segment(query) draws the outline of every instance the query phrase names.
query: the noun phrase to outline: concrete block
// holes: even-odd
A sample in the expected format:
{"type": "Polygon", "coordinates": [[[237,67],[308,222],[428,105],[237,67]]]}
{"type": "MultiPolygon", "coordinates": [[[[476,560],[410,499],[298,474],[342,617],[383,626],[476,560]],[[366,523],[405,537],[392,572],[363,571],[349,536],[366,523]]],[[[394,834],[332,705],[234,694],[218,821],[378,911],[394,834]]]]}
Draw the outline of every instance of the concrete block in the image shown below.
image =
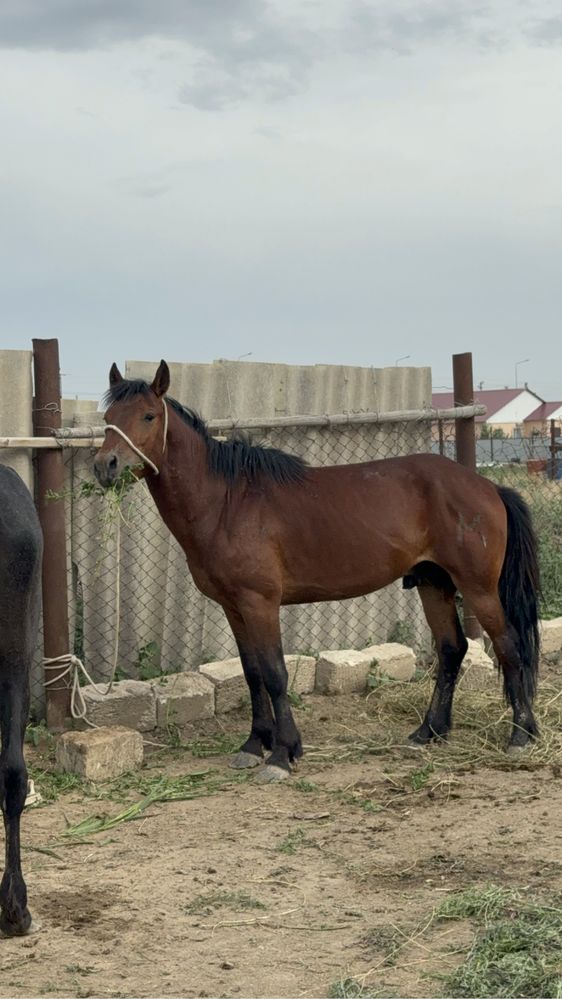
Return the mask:
{"type": "Polygon", "coordinates": [[[215,710],[218,715],[238,708],[249,701],[249,690],[244,675],[242,666],[239,657],[226,660],[203,664],[199,668],[199,673],[214,685],[215,693],[215,710]]]}
{"type": "Polygon", "coordinates": [[[59,737],[56,747],[56,766],[59,771],[73,773],[93,781],[102,781],[114,778],[139,766],[143,760],[143,740],[140,733],[121,726],[107,728],[92,729],[82,732],[66,732],[59,737]]]}
{"type": "Polygon", "coordinates": [[[385,643],[378,645],[373,645],[362,651],[364,655],[369,655],[372,664],[371,668],[385,676],[400,681],[409,681],[414,678],[416,666],[416,657],[414,651],[408,646],[398,643],[385,643]]]}
{"type": "Polygon", "coordinates": [[[346,650],[321,651],[317,662],[316,675],[316,689],[319,693],[332,694],[343,693],[362,692],[366,690],[368,677],[372,662],[372,655],[365,655],[366,651],[346,650]]]}
{"type": "Polygon", "coordinates": [[[86,703],[88,720],[98,726],[109,726],[120,725],[143,732],[156,728],[156,700],[152,686],[145,682],[127,679],[115,683],[107,695],[100,694],[94,687],[89,685],[82,688],[82,694],[86,703]]]}
{"type": "Polygon", "coordinates": [[[468,639],[468,650],[463,661],[458,682],[459,687],[466,690],[489,690],[493,684],[498,682],[498,673],[492,660],[484,650],[480,642],[468,639]]]}
{"type": "MultiPolygon", "coordinates": [[[[226,660],[203,664],[199,668],[199,673],[212,682],[215,688],[215,710],[217,714],[222,714],[240,707],[249,701],[249,691],[239,657],[226,660]]],[[[310,693],[314,690],[316,674],[316,658],[309,656],[289,655],[285,657],[288,674],[288,689],[300,694],[310,693]]]]}
{"type": "Polygon", "coordinates": [[[196,673],[175,673],[152,682],[156,700],[157,726],[164,729],[169,723],[181,726],[196,721],[207,719],[214,715],[215,707],[215,688],[209,679],[196,673]]]}
{"type": "Polygon", "coordinates": [[[316,679],[316,670],[317,662],[315,658],[311,656],[299,655],[286,655],[285,659],[288,675],[288,688],[298,694],[308,694],[314,691],[316,679]]]}
{"type": "Polygon", "coordinates": [[[552,655],[562,651],[562,617],[558,617],[550,620],[541,620],[540,625],[541,649],[542,655],[552,655]]]}

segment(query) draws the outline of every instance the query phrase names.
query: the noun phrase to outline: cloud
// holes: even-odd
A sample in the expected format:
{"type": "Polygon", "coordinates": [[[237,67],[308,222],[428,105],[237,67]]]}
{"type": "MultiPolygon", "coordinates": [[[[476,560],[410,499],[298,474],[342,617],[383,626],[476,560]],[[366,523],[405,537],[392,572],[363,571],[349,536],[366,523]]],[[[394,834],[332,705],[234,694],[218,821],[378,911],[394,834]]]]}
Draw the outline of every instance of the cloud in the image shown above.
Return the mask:
{"type": "Polygon", "coordinates": [[[274,61],[251,60],[239,61],[234,67],[216,58],[208,57],[195,66],[190,80],[181,86],[178,95],[180,103],[190,105],[204,111],[221,110],[253,97],[266,102],[278,101],[298,94],[306,87],[309,67],[297,58],[278,59],[274,61]]]}
{"type": "Polygon", "coordinates": [[[275,101],[299,92],[306,85],[308,70],[320,55],[321,41],[298,18],[291,20],[284,8],[276,8],[260,0],[97,0],[86,4],[68,0],[5,0],[0,7],[0,47],[39,50],[77,51],[98,49],[154,38],[182,44],[195,52],[195,59],[183,59],[184,71],[189,77],[178,89],[179,103],[190,104],[202,110],[219,110],[258,93],[265,101],[275,101]],[[191,72],[184,69],[190,61],[193,66],[191,72]]]}
{"type": "MultiPolygon", "coordinates": [[[[307,0],[180,0],[4,0],[0,6],[0,47],[34,50],[85,51],[154,39],[174,45],[174,55],[161,51],[161,58],[176,62],[176,91],[179,102],[204,111],[220,111],[249,101],[271,103],[290,98],[306,90],[315,67],[324,60],[350,54],[369,60],[388,53],[408,56],[431,44],[466,45],[483,51],[501,50],[517,37],[532,45],[559,44],[562,40],[562,23],[552,0],[526,0],[525,5],[512,0],[497,0],[493,5],[485,0],[307,0]]],[[[147,76],[143,85],[151,86],[147,76]]]]}
{"type": "Polygon", "coordinates": [[[88,50],[154,37],[187,43],[217,58],[227,57],[231,63],[261,62],[274,64],[286,57],[315,61],[329,48],[335,50],[351,44],[377,50],[408,51],[425,42],[445,39],[489,44],[509,35],[523,34],[539,43],[562,40],[562,24],[556,0],[527,0],[523,5],[515,0],[479,0],[319,0],[213,0],[16,0],[4,0],[0,6],[0,47],[70,51],[88,50]]]}
{"type": "Polygon", "coordinates": [[[124,194],[148,200],[165,196],[173,190],[171,179],[177,171],[177,167],[167,166],[158,171],[148,172],[143,175],[133,176],[124,176],[117,179],[114,184],[115,189],[124,194]]]}
{"type": "Polygon", "coordinates": [[[553,46],[562,43],[562,17],[551,17],[536,21],[529,25],[527,32],[527,37],[531,43],[541,46],[553,46]]]}
{"type": "Polygon", "coordinates": [[[0,45],[5,48],[52,49],[65,51],[91,49],[149,37],[180,38],[207,46],[232,34],[240,24],[255,18],[261,5],[255,0],[203,0],[103,0],[87,0],[81,3],[74,0],[3,0],[0,9],[0,45]]]}

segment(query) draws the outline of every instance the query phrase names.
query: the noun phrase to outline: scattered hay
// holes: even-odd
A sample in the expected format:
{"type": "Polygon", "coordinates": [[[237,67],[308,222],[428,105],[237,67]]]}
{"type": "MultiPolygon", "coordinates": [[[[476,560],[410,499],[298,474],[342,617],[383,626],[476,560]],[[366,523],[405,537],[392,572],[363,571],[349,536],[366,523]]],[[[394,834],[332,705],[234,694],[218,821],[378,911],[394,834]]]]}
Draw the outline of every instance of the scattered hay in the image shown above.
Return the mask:
{"type": "Polygon", "coordinates": [[[329,999],[386,999],[396,994],[386,989],[382,990],[360,984],[360,982],[350,977],[342,978],[330,985],[328,992],[329,999]]]}
{"type": "MultiPolygon", "coordinates": [[[[332,991],[330,995],[346,997],[380,995],[380,992],[358,991],[364,987],[367,979],[389,967],[400,970],[399,957],[413,946],[421,949],[428,956],[424,960],[435,962],[440,958],[453,959],[458,952],[454,943],[439,953],[428,939],[428,932],[441,923],[470,920],[478,929],[468,950],[463,947],[464,960],[450,973],[427,972],[427,976],[441,983],[440,994],[449,999],[510,999],[517,996],[526,999],[562,999],[562,907],[529,895],[523,890],[492,885],[474,886],[450,895],[423,920],[412,928],[394,927],[394,932],[385,934],[379,927],[376,932],[376,943],[384,951],[380,961],[364,975],[358,975],[341,982],[342,991],[332,991]]],[[[411,961],[402,967],[413,965],[411,961]]]]}
{"type": "Polygon", "coordinates": [[[467,918],[474,920],[481,929],[477,935],[465,960],[452,974],[441,978],[446,997],[470,997],[474,999],[522,997],[543,997],[547,999],[560,999],[562,995],[562,908],[544,904],[540,901],[526,896],[521,892],[491,885],[484,889],[471,888],[450,897],[434,912],[438,920],[459,920],[467,918]]]}
{"type": "Polygon", "coordinates": [[[184,748],[188,749],[195,758],[202,758],[233,754],[238,751],[245,738],[244,734],[240,732],[226,732],[221,734],[204,738],[198,738],[186,743],[184,748]]]}
{"type": "MultiPolygon", "coordinates": [[[[508,755],[506,751],[511,732],[512,718],[511,709],[505,706],[499,682],[496,689],[481,691],[457,690],[453,708],[453,731],[449,740],[417,749],[421,764],[454,772],[480,767],[508,770],[518,769],[533,770],[562,765],[562,691],[546,682],[541,685],[536,703],[536,715],[541,736],[525,752],[516,757],[508,755]]],[[[381,738],[367,740],[342,733],[337,744],[323,747],[309,747],[307,759],[336,761],[351,760],[370,755],[381,756],[395,750],[412,750],[403,737],[405,725],[412,731],[423,719],[433,690],[434,678],[428,672],[417,682],[386,684],[368,698],[369,710],[387,734],[381,738]]]]}

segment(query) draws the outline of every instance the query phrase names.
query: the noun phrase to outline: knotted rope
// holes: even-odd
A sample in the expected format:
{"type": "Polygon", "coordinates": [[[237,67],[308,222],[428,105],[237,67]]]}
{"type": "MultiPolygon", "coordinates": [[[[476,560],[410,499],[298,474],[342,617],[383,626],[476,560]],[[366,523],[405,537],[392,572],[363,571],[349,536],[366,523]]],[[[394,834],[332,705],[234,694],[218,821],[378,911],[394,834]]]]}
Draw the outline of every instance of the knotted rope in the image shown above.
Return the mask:
{"type": "Polygon", "coordinates": [[[44,687],[53,686],[54,689],[66,689],[68,684],[63,684],[58,687],[52,685],[68,676],[72,677],[70,682],[71,692],[70,709],[72,718],[83,721],[94,729],[99,727],[87,719],[87,706],[80,685],[80,674],[84,676],[97,693],[104,697],[108,695],[114,683],[115,669],[111,679],[107,684],[106,690],[102,690],[93,680],[79,657],[71,653],[67,653],[58,657],[48,658],[43,660],[45,670],[59,669],[62,664],[66,664],[66,668],[51,679],[44,681],[44,687]]]}

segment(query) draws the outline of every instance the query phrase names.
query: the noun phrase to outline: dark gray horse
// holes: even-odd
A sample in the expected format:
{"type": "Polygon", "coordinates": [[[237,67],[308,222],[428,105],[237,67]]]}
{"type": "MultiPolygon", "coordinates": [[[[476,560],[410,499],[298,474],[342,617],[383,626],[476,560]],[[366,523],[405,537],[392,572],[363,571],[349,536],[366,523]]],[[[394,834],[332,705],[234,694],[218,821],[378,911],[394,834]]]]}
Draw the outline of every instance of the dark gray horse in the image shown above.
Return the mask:
{"type": "Polygon", "coordinates": [[[23,744],[29,708],[29,676],[31,659],[37,644],[40,603],[40,579],[42,548],[42,534],[32,497],[19,476],[10,468],[0,464],[0,723],[1,741],[0,764],[0,795],[5,831],[5,868],[0,887],[0,931],[8,935],[20,935],[27,932],[31,924],[31,916],[27,907],[27,892],[21,869],[20,848],[20,819],[27,793],[27,773],[23,755],[23,744]]]}

